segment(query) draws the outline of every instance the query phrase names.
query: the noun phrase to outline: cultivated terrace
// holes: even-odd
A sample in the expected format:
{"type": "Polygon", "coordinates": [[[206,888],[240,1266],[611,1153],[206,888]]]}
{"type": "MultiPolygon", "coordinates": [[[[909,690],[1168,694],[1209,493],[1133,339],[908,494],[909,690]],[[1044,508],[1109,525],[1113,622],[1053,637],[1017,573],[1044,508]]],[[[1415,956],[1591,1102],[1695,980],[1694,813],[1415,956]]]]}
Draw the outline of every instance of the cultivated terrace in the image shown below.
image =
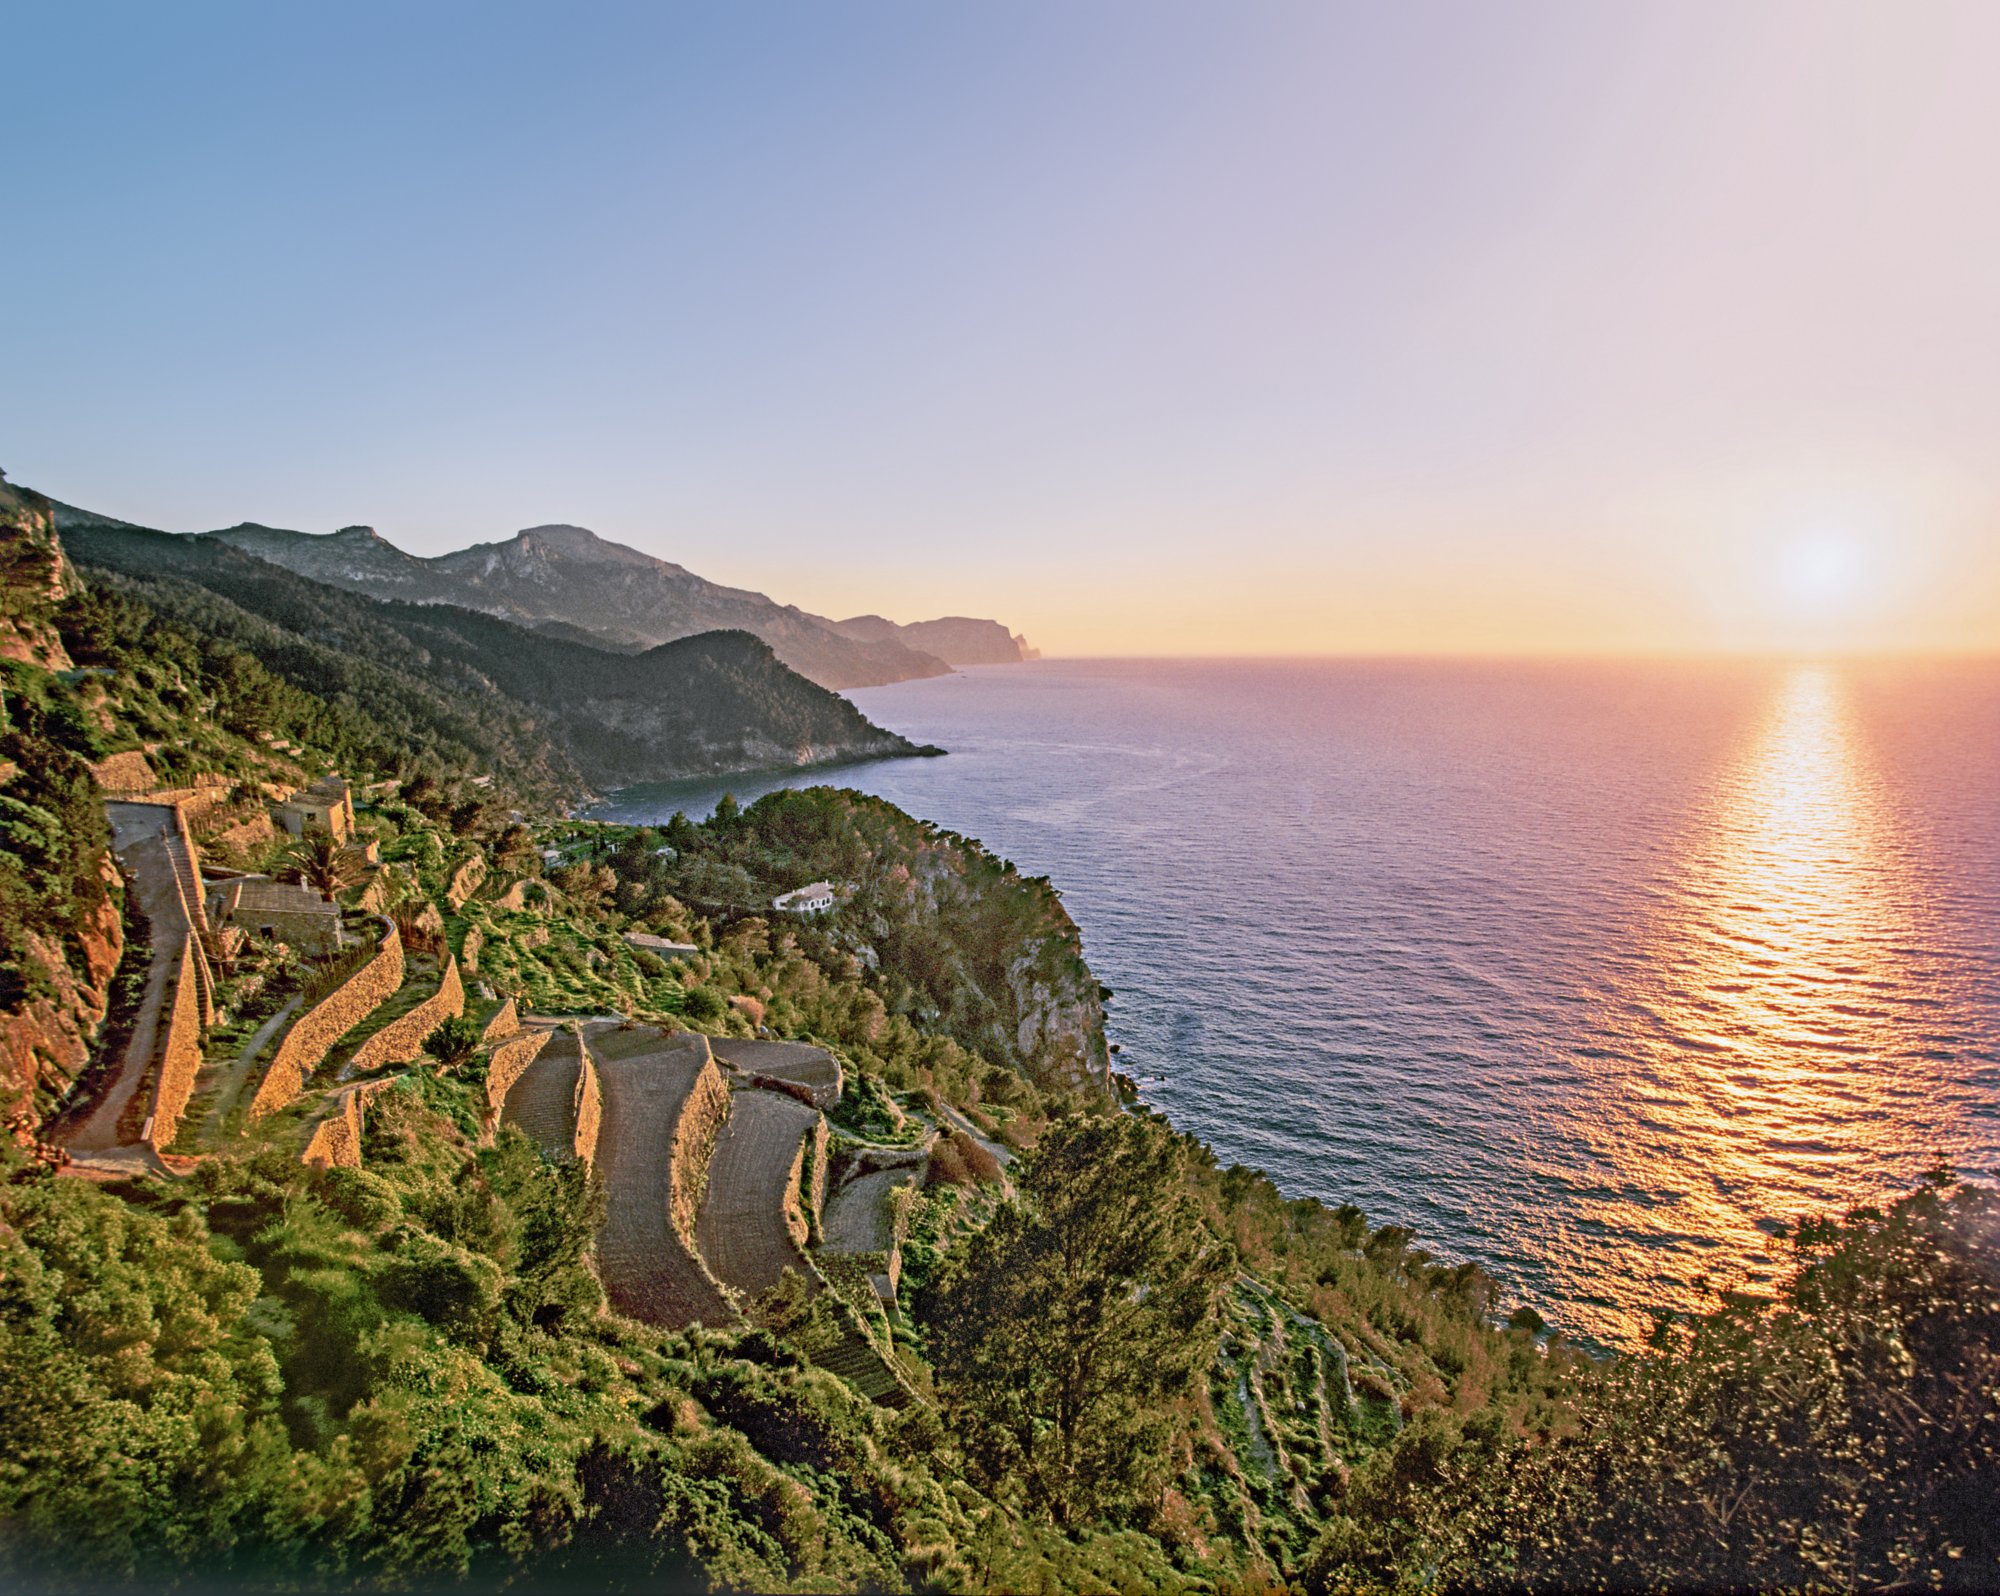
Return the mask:
{"type": "Polygon", "coordinates": [[[137,586],[79,584],[33,496],[7,493],[12,568],[0,717],[6,1136],[0,1139],[0,1577],[66,1586],[322,1588],[1125,1590],[1653,1585],[1693,1567],[1728,1585],[1891,1583],[1914,1567],[1993,1572],[1992,1526],[1956,1498],[1994,1468],[1995,1290],[1987,1197],[1944,1176],[1898,1208],[1800,1232],[1798,1282],[1779,1304],[1730,1301],[1636,1357],[1602,1365],[1565,1346],[1476,1267],[1431,1260],[1407,1230],[1279,1192],[1143,1111],[1109,1066],[1102,991],[1054,891],[963,839],[856,794],[819,787],[652,828],[579,821],[549,796],[555,764],[485,767],[435,697],[394,721],[392,683],[314,695],[256,628],[205,634],[192,601],[157,612],[137,586]],[[773,899],[821,881],[833,907],[788,914],[773,899]],[[1913,1404],[1935,1421],[1919,1436],[1895,1428],[1913,1404]]]}

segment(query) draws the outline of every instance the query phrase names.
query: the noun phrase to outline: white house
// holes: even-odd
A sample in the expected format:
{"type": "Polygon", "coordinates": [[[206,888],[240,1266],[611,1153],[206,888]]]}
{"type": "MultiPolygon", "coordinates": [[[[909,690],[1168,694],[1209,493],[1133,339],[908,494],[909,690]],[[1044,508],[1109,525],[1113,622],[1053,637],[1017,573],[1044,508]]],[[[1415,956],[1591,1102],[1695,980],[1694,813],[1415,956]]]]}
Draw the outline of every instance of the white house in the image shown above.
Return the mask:
{"type": "Polygon", "coordinates": [[[773,900],[773,909],[783,912],[810,914],[823,912],[832,908],[835,902],[833,885],[826,881],[818,881],[783,894],[773,900]]]}

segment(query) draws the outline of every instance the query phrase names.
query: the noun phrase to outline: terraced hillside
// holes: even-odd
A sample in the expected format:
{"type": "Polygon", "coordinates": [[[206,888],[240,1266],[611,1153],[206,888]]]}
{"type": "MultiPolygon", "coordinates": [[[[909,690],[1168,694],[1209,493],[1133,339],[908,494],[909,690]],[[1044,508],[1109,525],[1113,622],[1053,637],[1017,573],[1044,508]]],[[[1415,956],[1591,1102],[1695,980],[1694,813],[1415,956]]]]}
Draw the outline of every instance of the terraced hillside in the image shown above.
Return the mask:
{"type": "Polygon", "coordinates": [[[575,1100],[581,1068],[581,1052],[575,1035],[565,1030],[556,1033],[509,1091],[502,1112],[503,1123],[515,1126],[532,1138],[548,1157],[563,1158],[572,1156],[575,1132],[575,1100]]]}
{"type": "Polygon", "coordinates": [[[751,1298],[775,1286],[787,1267],[810,1280],[811,1271],[792,1232],[787,1207],[795,1205],[796,1173],[801,1144],[817,1119],[816,1111],[785,1095],[758,1089],[736,1091],[730,1115],[717,1142],[696,1235],[702,1253],[723,1283],[751,1298]]]}
{"type": "Polygon", "coordinates": [[[856,1177],[840,1186],[829,1196],[822,1222],[823,1250],[836,1254],[861,1254],[889,1251],[893,1240],[891,1201],[899,1187],[916,1183],[923,1171],[913,1167],[885,1169],[856,1177]]]}
{"type": "Polygon", "coordinates": [[[645,1051],[629,1052],[605,1039],[594,1039],[604,1099],[597,1163],[606,1189],[607,1208],[597,1247],[599,1272],[608,1295],[622,1313],[657,1324],[680,1328],[697,1322],[719,1327],[736,1317],[731,1304],[681,1238],[673,1222],[673,1149],[680,1124],[705,1070],[714,1069],[703,1037],[659,1038],[657,1033],[632,1033],[649,1041],[645,1051]]]}
{"type": "Polygon", "coordinates": [[[830,1107],[841,1096],[843,1080],[840,1062],[825,1049],[801,1042],[718,1038],[711,1041],[715,1058],[750,1077],[758,1084],[776,1085],[780,1090],[788,1090],[822,1109],[830,1107]]]}

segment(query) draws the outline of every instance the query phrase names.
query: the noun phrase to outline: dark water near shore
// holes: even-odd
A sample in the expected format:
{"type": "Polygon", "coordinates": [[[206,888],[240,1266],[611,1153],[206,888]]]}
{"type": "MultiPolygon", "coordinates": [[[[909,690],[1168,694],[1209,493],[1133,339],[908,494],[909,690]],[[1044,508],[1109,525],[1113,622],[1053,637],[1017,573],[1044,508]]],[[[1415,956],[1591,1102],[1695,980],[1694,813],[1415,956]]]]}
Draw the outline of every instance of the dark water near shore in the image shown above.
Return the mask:
{"type": "Polygon", "coordinates": [[[1972,1172],[2000,1166],[2000,665],[1042,662],[853,693],[870,718],[952,756],[854,767],[829,776],[627,790],[603,814],[649,819],[816,778],[864,789],[982,841],[1061,887],[1113,1002],[1113,1036],[1151,1101],[1230,1160],[1264,1167],[1288,1193],[1361,1203],[1373,1220],[1412,1224],[1439,1254],[1481,1259],[1557,1325],[1603,1341],[1629,1340],[1650,1308],[1700,1306],[1705,1285],[1765,1281],[1784,1260],[1770,1222],[1894,1192],[1941,1156],[1972,1172]]]}

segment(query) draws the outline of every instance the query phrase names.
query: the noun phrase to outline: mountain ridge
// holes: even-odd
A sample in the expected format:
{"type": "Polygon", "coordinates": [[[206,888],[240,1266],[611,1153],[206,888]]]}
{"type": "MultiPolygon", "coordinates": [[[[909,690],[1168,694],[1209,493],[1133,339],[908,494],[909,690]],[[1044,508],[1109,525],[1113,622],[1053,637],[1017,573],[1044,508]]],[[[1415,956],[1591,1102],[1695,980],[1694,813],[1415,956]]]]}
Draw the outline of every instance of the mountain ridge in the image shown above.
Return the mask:
{"type": "MultiPolygon", "coordinates": [[[[632,653],[706,631],[744,630],[766,642],[782,663],[823,687],[841,690],[946,674],[957,665],[1011,662],[1032,656],[1027,644],[996,622],[954,617],[902,627],[885,621],[886,631],[857,630],[754,591],[711,582],[686,568],[565,522],[523,528],[511,537],[426,558],[408,553],[367,525],[350,525],[329,533],[309,533],[246,521],[205,534],[306,578],[375,598],[423,604],[444,603],[504,618],[552,635],[591,638],[598,646],[632,653]]],[[[55,506],[58,528],[132,525],[58,500],[55,506]]]]}

